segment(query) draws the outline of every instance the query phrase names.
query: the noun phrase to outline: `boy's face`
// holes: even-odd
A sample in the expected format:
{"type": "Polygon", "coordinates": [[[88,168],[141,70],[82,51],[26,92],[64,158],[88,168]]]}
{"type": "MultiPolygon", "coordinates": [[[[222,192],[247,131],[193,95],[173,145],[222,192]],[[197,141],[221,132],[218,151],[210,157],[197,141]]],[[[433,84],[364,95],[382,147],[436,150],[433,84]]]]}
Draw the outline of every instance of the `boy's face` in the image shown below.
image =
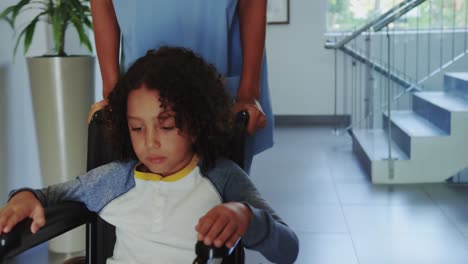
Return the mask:
{"type": "Polygon", "coordinates": [[[175,123],[175,114],[169,107],[166,109],[161,108],[161,104],[158,90],[148,90],[144,84],[139,89],[131,91],[128,96],[127,105],[127,110],[128,126],[133,148],[138,158],[149,171],[165,176],[172,174],[184,168],[191,160],[194,154],[190,136],[176,128],[175,123]]]}

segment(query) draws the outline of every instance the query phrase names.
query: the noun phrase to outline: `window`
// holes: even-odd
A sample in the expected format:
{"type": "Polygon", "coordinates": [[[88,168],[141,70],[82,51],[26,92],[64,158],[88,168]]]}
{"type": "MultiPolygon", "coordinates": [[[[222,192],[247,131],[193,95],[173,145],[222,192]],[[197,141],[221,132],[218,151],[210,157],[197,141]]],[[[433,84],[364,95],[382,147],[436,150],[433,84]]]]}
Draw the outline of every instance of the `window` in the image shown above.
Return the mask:
{"type": "MultiPolygon", "coordinates": [[[[427,0],[416,8],[404,15],[393,24],[394,28],[400,30],[423,29],[458,29],[467,27],[468,7],[468,1],[464,0],[427,0]]],[[[352,31],[363,26],[368,22],[376,18],[404,0],[328,0],[327,28],[329,32],[341,32],[352,31]]]]}

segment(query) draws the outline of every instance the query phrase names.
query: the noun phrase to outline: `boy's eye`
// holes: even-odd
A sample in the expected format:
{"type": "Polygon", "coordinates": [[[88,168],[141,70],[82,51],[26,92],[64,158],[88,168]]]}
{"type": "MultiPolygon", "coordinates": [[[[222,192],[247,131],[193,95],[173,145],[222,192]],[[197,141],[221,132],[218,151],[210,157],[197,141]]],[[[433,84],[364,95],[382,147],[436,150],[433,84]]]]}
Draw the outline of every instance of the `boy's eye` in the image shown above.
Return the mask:
{"type": "Polygon", "coordinates": [[[159,125],[160,129],[165,130],[174,130],[172,129],[176,128],[175,123],[175,121],[173,117],[169,117],[171,118],[164,119],[159,121],[159,125]]]}
{"type": "Polygon", "coordinates": [[[133,131],[137,132],[142,130],[142,127],[131,127],[131,129],[130,127],[131,131],[133,131]]]}

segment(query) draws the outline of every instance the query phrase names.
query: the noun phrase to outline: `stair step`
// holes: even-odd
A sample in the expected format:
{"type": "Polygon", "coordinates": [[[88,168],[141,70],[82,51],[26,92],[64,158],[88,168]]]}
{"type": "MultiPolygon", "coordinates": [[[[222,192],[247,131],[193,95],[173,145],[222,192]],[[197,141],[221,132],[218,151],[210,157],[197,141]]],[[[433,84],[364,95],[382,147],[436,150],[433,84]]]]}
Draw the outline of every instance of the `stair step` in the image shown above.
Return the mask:
{"type": "Polygon", "coordinates": [[[455,95],[449,93],[443,92],[417,92],[413,94],[429,102],[434,105],[447,110],[451,112],[461,112],[468,111],[468,101],[455,95]]]}
{"type": "Polygon", "coordinates": [[[444,131],[449,134],[451,133],[451,111],[440,105],[440,100],[435,100],[425,92],[419,92],[417,93],[413,93],[412,100],[412,106],[413,110],[422,117],[429,121],[444,131]]]}
{"type": "MultiPolygon", "coordinates": [[[[358,143],[361,149],[365,154],[370,161],[384,160],[388,159],[388,140],[387,133],[382,129],[375,129],[371,130],[365,129],[358,129],[356,130],[352,129],[353,144],[358,143]]],[[[408,160],[408,156],[393,142],[391,142],[392,159],[401,160],[408,160]]]]}
{"type": "Polygon", "coordinates": [[[448,92],[449,93],[454,94],[458,96],[468,100],[468,73],[464,72],[455,72],[453,73],[446,73],[444,76],[444,90],[448,92]]]}
{"type": "Polygon", "coordinates": [[[389,184],[404,183],[443,182],[467,166],[468,144],[466,137],[468,133],[468,73],[447,73],[444,78],[444,92],[419,92],[413,94],[413,111],[392,111],[390,117],[386,114],[382,114],[383,129],[375,130],[355,130],[351,131],[354,152],[364,170],[371,176],[372,182],[389,184]],[[393,163],[389,161],[388,153],[391,148],[392,158],[398,160],[393,163]],[[391,141],[388,140],[388,133],[391,133],[391,141]]]}
{"type": "MultiPolygon", "coordinates": [[[[411,157],[411,144],[412,138],[419,137],[427,137],[444,136],[448,135],[448,134],[419,115],[412,111],[391,111],[391,137],[395,142],[403,151],[407,156],[411,157]]],[[[387,113],[383,113],[383,126],[385,130],[388,128],[388,117],[387,113]]]]}
{"type": "Polygon", "coordinates": [[[445,92],[417,92],[413,94],[413,110],[418,114],[438,127],[448,134],[451,134],[451,112],[468,112],[468,101],[461,98],[455,95],[445,92]]]}
{"type": "MultiPolygon", "coordinates": [[[[386,162],[389,160],[389,144],[387,135],[383,129],[353,129],[350,133],[352,137],[353,146],[353,150],[366,174],[374,178],[374,168],[379,166],[379,163],[386,162]]],[[[392,141],[390,143],[392,160],[408,160],[408,156],[392,141]]]]}
{"type": "MultiPolygon", "coordinates": [[[[412,111],[391,111],[391,119],[392,123],[399,127],[406,134],[411,137],[424,137],[443,136],[447,136],[448,134],[433,124],[416,113],[412,111]]],[[[388,118],[388,114],[384,112],[385,118],[388,118]]]]}

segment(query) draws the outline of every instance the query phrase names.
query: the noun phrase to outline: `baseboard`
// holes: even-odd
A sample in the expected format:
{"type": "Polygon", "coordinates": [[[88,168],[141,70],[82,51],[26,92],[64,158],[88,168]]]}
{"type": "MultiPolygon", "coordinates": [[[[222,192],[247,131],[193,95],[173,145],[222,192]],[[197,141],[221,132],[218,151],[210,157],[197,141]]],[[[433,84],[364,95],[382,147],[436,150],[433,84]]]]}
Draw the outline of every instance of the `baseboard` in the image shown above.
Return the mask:
{"type": "Polygon", "coordinates": [[[350,116],[348,115],[289,115],[275,115],[275,125],[278,126],[326,126],[341,127],[345,127],[349,126],[350,122],[350,116]]]}

